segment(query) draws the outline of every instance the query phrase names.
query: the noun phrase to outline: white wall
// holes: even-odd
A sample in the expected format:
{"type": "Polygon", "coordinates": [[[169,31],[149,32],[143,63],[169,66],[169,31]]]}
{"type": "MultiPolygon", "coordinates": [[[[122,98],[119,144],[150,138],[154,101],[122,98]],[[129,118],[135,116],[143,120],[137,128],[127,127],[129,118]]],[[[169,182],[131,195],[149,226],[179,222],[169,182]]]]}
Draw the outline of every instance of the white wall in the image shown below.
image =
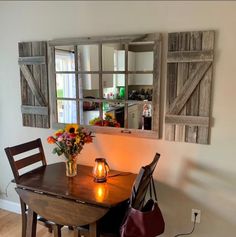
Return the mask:
{"type": "MultiPolygon", "coordinates": [[[[166,233],[162,236],[171,237],[178,232],[191,230],[190,213],[192,208],[200,208],[202,212],[202,220],[192,236],[211,237],[234,236],[234,225],[236,221],[235,183],[236,131],[235,125],[236,117],[235,101],[236,75],[235,59],[236,45],[235,41],[236,35],[236,2],[177,2],[135,1],[125,2],[92,2],[0,2],[0,82],[0,189],[2,193],[12,176],[3,148],[39,137],[43,140],[49,164],[60,160],[51,153],[52,147],[46,143],[46,138],[54,131],[45,129],[27,128],[22,126],[20,107],[21,103],[20,92],[19,69],[17,63],[18,54],[17,45],[18,41],[50,40],[56,38],[113,35],[153,32],[164,32],[165,41],[167,32],[191,30],[216,30],[216,57],[214,71],[213,100],[212,114],[214,121],[211,132],[211,145],[199,145],[169,142],[162,140],[149,140],[97,134],[94,143],[86,146],[81,155],[80,162],[84,164],[93,164],[95,157],[106,157],[112,168],[137,172],[140,166],[149,163],[157,151],[161,154],[161,159],[154,177],[160,181],[158,190],[160,201],[166,220],[166,233]],[[204,166],[202,170],[195,172],[189,168],[185,168],[186,160],[192,160],[204,166]],[[190,174],[198,181],[198,185],[185,178],[183,183],[183,176],[190,174]]],[[[17,202],[17,197],[14,191],[14,185],[10,184],[8,191],[8,198],[1,194],[1,198],[17,202]]],[[[164,63],[163,77],[166,69],[164,63]]],[[[166,50],[164,50],[163,60],[166,54],[166,50]]]]}

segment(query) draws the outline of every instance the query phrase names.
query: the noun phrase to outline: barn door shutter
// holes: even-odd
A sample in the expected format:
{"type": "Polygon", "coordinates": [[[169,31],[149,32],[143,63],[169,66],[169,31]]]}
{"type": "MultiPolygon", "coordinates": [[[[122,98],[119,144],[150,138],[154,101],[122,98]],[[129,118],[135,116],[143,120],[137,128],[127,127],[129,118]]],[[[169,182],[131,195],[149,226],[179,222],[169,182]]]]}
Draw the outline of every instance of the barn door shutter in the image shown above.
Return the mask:
{"type": "Polygon", "coordinates": [[[168,38],[167,74],[167,93],[165,123],[165,136],[167,140],[205,144],[209,144],[209,123],[211,91],[212,71],[213,66],[214,32],[212,31],[199,31],[195,32],[169,33],[168,38]]]}
{"type": "Polygon", "coordinates": [[[21,109],[23,122],[23,126],[46,128],[50,127],[49,117],[48,80],[47,55],[47,42],[43,41],[41,42],[20,42],[18,46],[19,46],[19,60],[21,83],[21,94],[22,104],[21,109]]]}

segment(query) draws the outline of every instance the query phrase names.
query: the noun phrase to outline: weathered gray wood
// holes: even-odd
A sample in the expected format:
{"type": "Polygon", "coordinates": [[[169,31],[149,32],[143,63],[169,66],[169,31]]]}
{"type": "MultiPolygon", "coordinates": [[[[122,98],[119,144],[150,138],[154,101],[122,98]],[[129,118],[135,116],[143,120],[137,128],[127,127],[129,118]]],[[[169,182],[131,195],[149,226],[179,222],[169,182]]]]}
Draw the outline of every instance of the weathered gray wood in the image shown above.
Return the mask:
{"type": "Polygon", "coordinates": [[[143,34],[131,35],[115,36],[111,36],[91,37],[87,37],[71,38],[61,39],[57,39],[50,41],[49,42],[49,46],[56,46],[71,45],[75,45],[92,44],[104,42],[105,43],[114,43],[121,42],[126,43],[124,42],[141,41],[152,41],[156,40],[159,36],[161,34],[155,33],[151,34],[143,34]]]}
{"type": "Polygon", "coordinates": [[[48,68],[48,72],[50,80],[49,81],[50,99],[50,110],[52,121],[52,125],[54,128],[54,124],[56,124],[58,120],[57,109],[56,83],[55,63],[55,47],[49,47],[49,44],[48,47],[48,63],[49,67],[48,68]]]}
{"type": "MultiPolygon", "coordinates": [[[[128,54],[129,46],[126,42],[125,47],[125,100],[128,100],[128,62],[129,58],[128,60],[128,54]]],[[[124,128],[127,129],[128,129],[128,105],[129,104],[125,103],[124,110],[124,128]]],[[[121,133],[123,131],[122,129],[121,133]]]]}
{"type": "MultiPolygon", "coordinates": [[[[81,74],[99,74],[100,71],[80,71],[74,70],[76,71],[64,71],[56,72],[56,74],[76,74],[74,73],[81,74]]],[[[132,74],[152,74],[153,72],[153,70],[141,70],[139,71],[127,71],[127,73],[132,74]]],[[[125,72],[123,71],[102,71],[102,74],[122,74],[125,72]]]]}
{"type": "Polygon", "coordinates": [[[23,114],[23,126],[49,128],[49,116],[43,108],[41,111],[38,106],[48,107],[48,93],[48,82],[47,59],[47,42],[30,42],[24,43],[24,42],[19,44],[19,57],[21,73],[22,105],[36,106],[35,110],[40,110],[34,114],[33,114],[31,109],[29,114],[23,114]],[[44,115],[40,114],[43,110],[44,115]]]}
{"type": "Polygon", "coordinates": [[[209,123],[209,117],[192,116],[176,115],[166,115],[165,118],[165,122],[169,124],[179,124],[186,125],[197,126],[201,126],[208,127],[209,123]]]}
{"type": "MultiPolygon", "coordinates": [[[[166,101],[166,111],[170,111],[170,107],[176,97],[177,93],[177,79],[178,65],[175,63],[168,63],[167,66],[167,82],[166,101]]],[[[179,34],[174,33],[170,33],[169,35],[168,44],[168,51],[170,51],[170,52],[178,50],[179,40],[179,34]]],[[[175,125],[172,125],[166,124],[165,129],[165,137],[167,140],[174,141],[175,139],[175,125]]]]}
{"type": "MultiPolygon", "coordinates": [[[[41,91],[45,97],[48,108],[49,109],[50,109],[49,100],[49,88],[48,71],[48,65],[47,48],[47,43],[45,42],[41,42],[40,51],[40,55],[44,55],[46,60],[46,64],[40,66],[41,72],[40,71],[41,77],[40,83],[41,85],[41,91]]],[[[42,116],[43,122],[43,128],[50,128],[50,116],[49,114],[46,116],[42,116]]]]}
{"type": "Polygon", "coordinates": [[[160,37],[159,39],[155,41],[154,46],[154,50],[153,48],[154,53],[154,57],[153,74],[153,88],[152,107],[152,129],[153,131],[157,131],[157,134],[159,138],[161,137],[160,128],[160,93],[161,69],[161,59],[162,55],[161,46],[162,42],[160,37]],[[155,63],[155,62],[159,62],[160,63],[155,63]]]}
{"type": "MultiPolygon", "coordinates": [[[[81,76],[79,74],[75,74],[76,93],[76,98],[83,98],[83,94],[82,81],[81,76]]],[[[83,116],[83,104],[78,101],[76,103],[77,112],[78,110],[77,117],[77,123],[79,124],[83,124],[81,123],[83,116]]],[[[79,71],[79,60],[80,60],[78,56],[78,45],[74,46],[74,50],[75,64],[75,70],[78,71],[79,71]]]]}
{"type": "MultiPolygon", "coordinates": [[[[188,72],[189,67],[189,63],[181,62],[179,63],[178,64],[177,86],[177,96],[178,96],[183,86],[188,78],[188,76],[189,70],[188,72]]],[[[189,50],[190,46],[190,33],[188,32],[183,32],[179,33],[179,45],[178,47],[180,51],[184,51],[189,50]]],[[[182,125],[176,124],[175,129],[175,141],[179,141],[181,142],[185,141],[185,125],[182,125]]],[[[185,115],[186,113],[186,106],[184,106],[180,113],[181,115],[185,115]]]]}
{"type": "MultiPolygon", "coordinates": [[[[199,116],[210,116],[211,97],[212,71],[213,67],[211,67],[206,74],[204,78],[200,83],[199,107],[199,116]]],[[[213,50],[214,48],[214,32],[212,31],[206,31],[208,32],[203,32],[202,39],[202,50],[213,50]]],[[[198,143],[205,144],[209,144],[209,128],[210,124],[208,124],[208,127],[199,127],[198,130],[198,143]]]]}
{"type": "Polygon", "coordinates": [[[188,51],[180,52],[182,51],[172,52],[168,52],[167,58],[167,62],[169,63],[180,62],[198,62],[209,61],[213,61],[213,50],[207,50],[203,51],[188,51]]]}
{"type": "MultiPolygon", "coordinates": [[[[99,68],[99,97],[102,98],[103,98],[103,84],[102,69],[103,65],[102,64],[102,43],[100,43],[99,46],[99,60],[98,64],[99,68]]],[[[99,115],[100,119],[103,119],[103,108],[102,103],[99,103],[99,115]]]]}
{"type": "MultiPolygon", "coordinates": [[[[22,72],[20,71],[21,92],[21,97],[22,105],[34,105],[34,96],[27,82],[24,77],[22,72]]],[[[24,43],[18,43],[19,55],[19,56],[26,57],[26,56],[30,56],[32,55],[31,50],[31,43],[22,42],[24,43]]],[[[35,115],[29,114],[22,114],[23,126],[35,126],[35,115]]],[[[30,66],[29,67],[32,71],[32,66],[30,66]]]]}
{"type": "Polygon", "coordinates": [[[40,89],[35,80],[29,69],[26,65],[21,65],[20,68],[26,80],[27,81],[30,88],[41,106],[45,106],[46,104],[45,99],[43,95],[40,91],[40,89]]]}
{"type": "Polygon", "coordinates": [[[211,66],[211,63],[209,62],[205,63],[200,63],[196,65],[196,67],[189,76],[188,80],[187,81],[180,92],[178,97],[176,97],[171,106],[169,110],[168,114],[178,114],[181,110],[194,90],[197,86],[199,82],[200,82],[202,78],[211,66]]]}
{"type": "Polygon", "coordinates": [[[48,115],[49,113],[48,108],[46,105],[45,107],[39,106],[31,106],[23,105],[22,104],[21,109],[22,114],[27,114],[48,115]]]}
{"type": "MultiPolygon", "coordinates": [[[[199,82],[198,84],[194,90],[186,104],[186,115],[193,115],[197,116],[199,111],[198,106],[199,108],[199,82]]],[[[196,32],[191,32],[190,45],[190,50],[193,51],[198,51],[202,49],[202,32],[198,32],[200,31],[196,32]]],[[[198,126],[186,126],[185,133],[185,140],[188,142],[196,143],[197,141],[198,126]]],[[[189,73],[191,74],[192,71],[194,71],[198,64],[198,63],[189,62],[189,73]]]]}
{"type": "Polygon", "coordinates": [[[168,124],[166,134],[171,133],[165,138],[169,140],[174,136],[176,141],[182,141],[205,144],[209,143],[210,100],[212,73],[212,66],[214,50],[214,31],[198,31],[196,32],[189,32],[173,33],[169,34],[169,46],[167,70],[167,105],[165,123],[168,124]],[[169,124],[176,124],[175,129],[171,131],[169,124]],[[178,64],[176,71],[177,77],[173,75],[174,70],[172,69],[178,64]],[[175,51],[173,49],[177,43],[178,41],[179,46],[175,51]],[[175,83],[177,88],[175,93],[175,83]],[[173,93],[170,97],[168,93],[173,93]],[[171,98],[172,97],[172,103],[170,103],[171,98]]]}
{"type": "Polygon", "coordinates": [[[23,65],[21,64],[28,65],[40,64],[44,64],[46,63],[46,59],[45,56],[35,56],[31,57],[19,57],[18,62],[19,65],[23,65]]]}
{"type": "MultiPolygon", "coordinates": [[[[34,64],[32,67],[32,74],[34,79],[38,86],[38,90],[42,95],[46,104],[46,98],[44,98],[44,94],[41,90],[42,87],[42,89],[46,86],[44,85],[40,85],[45,81],[41,78],[45,76],[41,73],[41,66],[43,65],[38,64],[34,64]]],[[[41,42],[32,42],[32,54],[33,58],[35,56],[42,55],[41,50],[42,47],[41,42]]],[[[38,127],[44,127],[44,119],[42,115],[37,115],[39,114],[35,115],[35,126],[38,127]]],[[[36,96],[35,94],[35,103],[34,101],[35,106],[39,106],[41,105],[36,96]]]]}

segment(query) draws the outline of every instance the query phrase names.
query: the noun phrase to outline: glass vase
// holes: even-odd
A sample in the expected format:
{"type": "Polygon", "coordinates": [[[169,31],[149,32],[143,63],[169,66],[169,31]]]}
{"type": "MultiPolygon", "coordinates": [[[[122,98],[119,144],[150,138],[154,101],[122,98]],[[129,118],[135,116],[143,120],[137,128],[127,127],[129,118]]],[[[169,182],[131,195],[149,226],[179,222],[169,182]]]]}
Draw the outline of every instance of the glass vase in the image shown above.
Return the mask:
{"type": "Polygon", "coordinates": [[[65,163],[66,165],[66,176],[71,177],[73,177],[77,175],[77,167],[76,156],[74,156],[70,155],[67,159],[65,163]]]}

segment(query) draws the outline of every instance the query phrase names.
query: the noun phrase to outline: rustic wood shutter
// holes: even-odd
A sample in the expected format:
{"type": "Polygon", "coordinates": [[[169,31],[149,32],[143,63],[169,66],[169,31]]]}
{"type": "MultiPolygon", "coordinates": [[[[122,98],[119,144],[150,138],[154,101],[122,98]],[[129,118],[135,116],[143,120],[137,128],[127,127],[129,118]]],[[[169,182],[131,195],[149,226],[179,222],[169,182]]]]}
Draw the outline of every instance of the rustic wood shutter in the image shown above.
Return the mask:
{"type": "Polygon", "coordinates": [[[19,48],[19,60],[21,83],[21,95],[22,103],[21,110],[22,114],[23,126],[46,128],[50,128],[49,113],[49,103],[48,78],[47,55],[47,42],[44,41],[40,42],[20,42],[18,46],[19,48]]]}
{"type": "Polygon", "coordinates": [[[187,142],[205,144],[209,144],[209,135],[211,87],[214,49],[214,31],[199,31],[195,32],[189,32],[169,33],[168,38],[167,73],[167,93],[165,123],[165,136],[166,140],[187,142]]]}

